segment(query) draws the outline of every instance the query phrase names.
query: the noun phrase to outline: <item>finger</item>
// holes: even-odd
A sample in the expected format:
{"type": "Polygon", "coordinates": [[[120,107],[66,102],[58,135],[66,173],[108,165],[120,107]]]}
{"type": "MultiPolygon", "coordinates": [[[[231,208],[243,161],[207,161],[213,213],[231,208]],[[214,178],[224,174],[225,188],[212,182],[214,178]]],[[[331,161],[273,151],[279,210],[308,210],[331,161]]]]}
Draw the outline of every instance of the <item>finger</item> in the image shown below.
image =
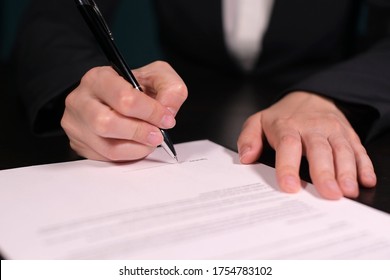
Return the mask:
{"type": "MultiPolygon", "coordinates": [[[[108,159],[104,157],[100,154],[94,150],[90,148],[81,140],[84,134],[80,133],[80,131],[86,131],[86,129],[82,124],[82,122],[75,121],[77,115],[69,108],[67,106],[61,120],[61,125],[68,137],[70,142],[70,147],[79,155],[86,158],[94,160],[99,160],[103,161],[108,159]]],[[[69,95],[67,99],[69,99],[69,95]]]]}
{"type": "Polygon", "coordinates": [[[373,164],[368,155],[366,150],[361,143],[360,140],[356,134],[352,139],[351,141],[356,160],[358,177],[360,184],[365,187],[373,187],[376,185],[377,181],[376,175],[375,173],[373,164]]]}
{"type": "Polygon", "coordinates": [[[109,161],[109,159],[96,152],[96,151],[92,149],[87,147],[84,143],[78,140],[72,136],[68,136],[70,141],[69,140],[70,146],[79,156],[93,160],[104,161],[109,161]]]}
{"type": "Polygon", "coordinates": [[[154,99],[133,88],[128,82],[121,77],[110,67],[98,67],[89,71],[82,79],[82,89],[87,90],[91,89],[96,98],[116,111],[124,116],[136,118],[143,120],[161,128],[172,128],[175,124],[175,120],[173,115],[169,110],[154,99]]]}
{"type": "Polygon", "coordinates": [[[261,111],[260,113],[255,114],[248,118],[244,124],[241,132],[238,139],[237,143],[238,151],[241,163],[246,164],[252,163],[256,161],[259,157],[262,151],[263,147],[263,134],[261,122],[261,111]]]}
{"type": "Polygon", "coordinates": [[[70,140],[70,146],[79,155],[90,159],[106,161],[126,161],[137,160],[145,157],[153,151],[154,147],[143,145],[132,141],[104,138],[97,136],[88,132],[82,132],[79,130],[69,130],[67,134],[70,140]]]}
{"type": "Polygon", "coordinates": [[[163,140],[163,138],[159,128],[148,123],[134,118],[129,118],[119,114],[105,105],[98,102],[91,102],[91,104],[86,108],[84,113],[85,117],[85,121],[90,131],[100,137],[107,138],[129,140],[139,143],[155,147],[161,144],[163,140]]]}
{"type": "Polygon", "coordinates": [[[333,158],[333,154],[332,149],[329,143],[327,138],[323,135],[319,133],[311,133],[308,135],[302,135],[302,139],[305,147],[307,159],[308,158],[310,175],[314,185],[318,191],[324,198],[331,199],[338,199],[342,197],[342,193],[337,182],[336,177],[333,158]]]}
{"type": "Polygon", "coordinates": [[[168,108],[175,116],[188,96],[188,91],[186,85],[177,73],[168,63],[161,61],[156,61],[144,67],[134,70],[134,74],[144,89],[145,92],[151,95],[154,95],[157,100],[164,106],[168,108]]]}
{"type": "Polygon", "coordinates": [[[103,138],[91,129],[89,121],[86,115],[93,114],[94,110],[90,110],[95,106],[92,104],[97,104],[101,107],[94,112],[98,115],[106,106],[93,99],[89,102],[92,106],[87,106],[81,115],[77,107],[69,106],[78,101],[77,94],[68,95],[66,102],[67,106],[61,121],[61,124],[70,140],[71,147],[80,155],[91,159],[104,160],[131,160],[141,158],[145,156],[153,150],[153,145],[144,145],[131,141],[103,138]]]}
{"type": "Polygon", "coordinates": [[[331,135],[329,138],[329,142],[333,150],[335,170],[338,184],[344,196],[349,197],[357,197],[359,192],[358,187],[357,180],[357,176],[355,156],[354,152],[350,144],[346,138],[342,136],[331,135]]]}
{"type": "Polygon", "coordinates": [[[298,192],[301,188],[301,184],[299,176],[299,172],[301,159],[302,155],[302,147],[301,138],[298,131],[284,127],[280,127],[278,132],[276,132],[277,143],[275,146],[275,162],[276,174],[279,186],[282,190],[286,192],[293,193],[298,192]]]}
{"type": "Polygon", "coordinates": [[[163,139],[160,130],[156,127],[146,122],[137,119],[124,117],[96,99],[87,94],[83,94],[80,89],[77,89],[67,96],[65,103],[66,103],[66,107],[62,121],[62,125],[66,132],[70,128],[66,128],[73,125],[82,130],[89,130],[98,136],[108,138],[130,140],[151,146],[157,146],[161,144],[163,139]]]}

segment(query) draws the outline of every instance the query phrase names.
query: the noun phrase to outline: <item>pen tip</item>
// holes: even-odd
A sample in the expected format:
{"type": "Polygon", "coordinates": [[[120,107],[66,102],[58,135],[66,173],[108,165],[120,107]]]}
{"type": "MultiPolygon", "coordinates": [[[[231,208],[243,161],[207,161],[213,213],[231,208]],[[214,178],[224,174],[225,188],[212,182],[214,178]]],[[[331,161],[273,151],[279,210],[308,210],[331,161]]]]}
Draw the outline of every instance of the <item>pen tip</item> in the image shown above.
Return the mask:
{"type": "Polygon", "coordinates": [[[177,156],[174,156],[175,159],[177,163],[179,162],[177,156]]]}

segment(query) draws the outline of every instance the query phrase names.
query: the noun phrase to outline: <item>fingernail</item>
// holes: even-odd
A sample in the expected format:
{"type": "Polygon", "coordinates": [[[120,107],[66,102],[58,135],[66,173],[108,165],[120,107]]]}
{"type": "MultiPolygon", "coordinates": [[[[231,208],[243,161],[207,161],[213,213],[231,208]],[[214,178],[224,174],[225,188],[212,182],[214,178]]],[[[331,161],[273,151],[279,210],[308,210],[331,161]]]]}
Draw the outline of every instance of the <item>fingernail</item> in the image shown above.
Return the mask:
{"type": "Polygon", "coordinates": [[[162,134],[159,132],[150,132],[148,136],[147,137],[147,143],[152,146],[157,146],[161,144],[163,140],[162,134]]]}
{"type": "Polygon", "coordinates": [[[340,192],[339,186],[338,185],[336,181],[330,180],[325,183],[327,189],[332,191],[333,192],[340,192]]]}
{"type": "Polygon", "coordinates": [[[242,163],[244,159],[245,160],[246,155],[249,154],[250,150],[251,152],[251,147],[247,146],[243,147],[241,150],[240,148],[239,154],[240,160],[242,163]]]}
{"type": "Polygon", "coordinates": [[[284,178],[283,176],[282,182],[283,186],[282,186],[284,191],[290,193],[295,193],[299,191],[300,187],[300,183],[298,179],[296,177],[292,176],[285,176],[284,178]]]}
{"type": "Polygon", "coordinates": [[[165,114],[167,115],[164,115],[161,121],[161,127],[164,128],[171,128],[175,126],[176,122],[174,117],[170,114],[165,114]]]}
{"type": "Polygon", "coordinates": [[[340,189],[339,186],[336,181],[332,180],[328,180],[330,181],[325,182],[324,186],[325,188],[323,193],[326,198],[331,199],[338,199],[342,197],[343,195],[343,194],[340,189]]]}
{"type": "Polygon", "coordinates": [[[346,193],[346,194],[351,195],[357,195],[358,191],[357,193],[358,187],[357,182],[350,179],[345,179],[343,182],[343,188],[346,193]]]}
{"type": "Polygon", "coordinates": [[[368,172],[364,173],[363,177],[368,181],[373,184],[375,183],[377,179],[374,172],[368,172]]]}

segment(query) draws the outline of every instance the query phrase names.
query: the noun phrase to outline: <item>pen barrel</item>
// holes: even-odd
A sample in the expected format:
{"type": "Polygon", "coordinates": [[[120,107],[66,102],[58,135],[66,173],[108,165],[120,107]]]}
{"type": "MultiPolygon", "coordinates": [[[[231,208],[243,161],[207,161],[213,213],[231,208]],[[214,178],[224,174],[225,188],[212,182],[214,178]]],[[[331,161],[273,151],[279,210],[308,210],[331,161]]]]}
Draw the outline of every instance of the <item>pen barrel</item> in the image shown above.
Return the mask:
{"type": "Polygon", "coordinates": [[[77,6],[85,20],[91,31],[94,35],[113,68],[125,79],[129,82],[138,90],[142,91],[142,90],[126,62],[119,51],[108,28],[105,24],[101,19],[97,17],[93,6],[89,5],[82,5],[78,4],[77,6]]]}
{"type": "Polygon", "coordinates": [[[161,145],[164,149],[172,158],[176,158],[177,160],[177,155],[173,144],[168,134],[165,130],[161,129],[160,130],[163,136],[163,142],[161,145]]]}

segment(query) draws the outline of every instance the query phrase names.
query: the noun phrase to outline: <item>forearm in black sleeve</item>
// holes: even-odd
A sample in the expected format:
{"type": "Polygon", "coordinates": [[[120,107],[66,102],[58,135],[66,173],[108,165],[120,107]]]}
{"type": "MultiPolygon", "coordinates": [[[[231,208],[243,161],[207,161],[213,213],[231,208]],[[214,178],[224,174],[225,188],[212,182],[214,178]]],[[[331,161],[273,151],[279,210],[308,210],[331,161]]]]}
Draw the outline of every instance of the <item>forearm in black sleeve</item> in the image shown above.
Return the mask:
{"type": "Polygon", "coordinates": [[[349,61],[336,66],[328,70],[313,76],[289,88],[289,92],[299,90],[317,93],[331,98],[340,104],[342,108],[350,112],[346,116],[361,122],[366,122],[368,117],[372,121],[372,125],[367,137],[370,138],[383,131],[390,128],[390,41],[381,46],[349,61]],[[366,106],[366,111],[363,110],[366,106]],[[360,108],[357,110],[353,109],[360,108]]]}
{"type": "MultiPolygon", "coordinates": [[[[383,28],[381,38],[365,52],[337,65],[308,78],[288,89],[288,91],[300,90],[317,93],[334,99],[350,120],[358,131],[369,124],[369,128],[363,135],[367,141],[386,130],[390,129],[390,30],[387,29],[390,24],[390,3],[386,1],[382,2],[378,0],[373,0],[377,4],[376,9],[380,9],[380,13],[382,17],[381,25],[383,28]]],[[[374,28],[378,31],[378,25],[374,28]]]]}
{"type": "MultiPolygon", "coordinates": [[[[21,24],[13,56],[15,68],[17,90],[24,105],[33,131],[39,134],[46,134],[60,131],[60,121],[64,108],[64,100],[66,96],[78,83],[83,75],[91,68],[101,65],[107,65],[107,61],[98,46],[93,36],[81,16],[74,0],[32,0],[21,24]]],[[[104,16],[111,18],[117,2],[108,0],[96,0],[104,16]]]]}

